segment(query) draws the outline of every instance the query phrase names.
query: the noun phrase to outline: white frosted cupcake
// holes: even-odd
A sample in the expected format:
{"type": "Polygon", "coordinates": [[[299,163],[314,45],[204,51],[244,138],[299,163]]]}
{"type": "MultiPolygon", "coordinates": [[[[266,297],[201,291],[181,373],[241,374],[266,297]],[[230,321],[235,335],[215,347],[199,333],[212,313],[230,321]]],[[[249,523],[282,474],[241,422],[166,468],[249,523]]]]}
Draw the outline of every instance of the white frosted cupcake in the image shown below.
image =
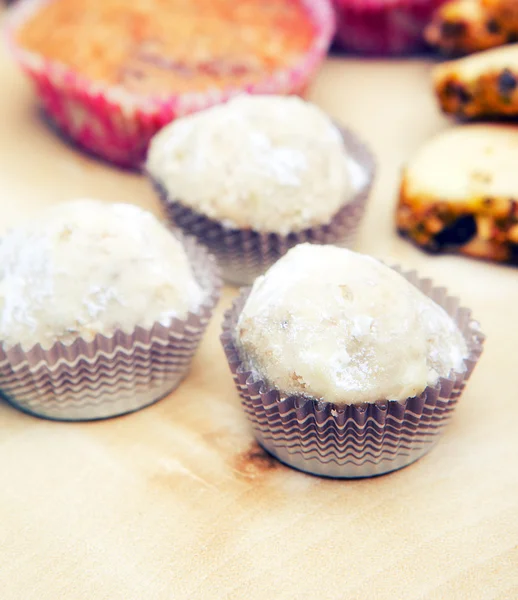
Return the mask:
{"type": "Polygon", "coordinates": [[[243,294],[226,317],[223,340],[234,377],[259,441],[267,450],[288,464],[318,474],[340,477],[356,477],[383,473],[403,466],[417,459],[430,448],[447,419],[481,351],[481,336],[477,326],[452,298],[444,298],[444,291],[431,289],[429,280],[420,281],[414,274],[403,275],[370,257],[332,246],[313,246],[305,244],[294,248],[243,294]]]}
{"type": "Polygon", "coordinates": [[[296,97],[258,96],[242,95],[221,106],[178,120],[165,128],[153,138],[145,167],[159,191],[170,219],[185,231],[196,236],[211,249],[222,266],[225,278],[234,282],[250,282],[292,246],[302,241],[351,244],[364,209],[365,200],[372,180],[374,168],[369,152],[351,135],[340,131],[319,108],[296,97]]]}
{"type": "Polygon", "coordinates": [[[137,409],[158,399],[174,388],[185,375],[218,293],[217,275],[209,256],[191,241],[181,240],[149,213],[130,204],[107,204],[93,200],[76,200],[53,207],[0,239],[0,389],[13,403],[30,412],[60,419],[84,419],[106,417],[137,409]]]}

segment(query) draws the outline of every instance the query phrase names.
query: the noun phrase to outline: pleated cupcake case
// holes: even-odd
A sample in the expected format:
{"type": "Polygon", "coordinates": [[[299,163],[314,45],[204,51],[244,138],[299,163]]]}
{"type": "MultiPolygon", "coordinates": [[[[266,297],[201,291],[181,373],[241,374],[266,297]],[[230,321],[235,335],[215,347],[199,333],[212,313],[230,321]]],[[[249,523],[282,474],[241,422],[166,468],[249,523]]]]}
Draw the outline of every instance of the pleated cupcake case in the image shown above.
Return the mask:
{"type": "Polygon", "coordinates": [[[446,295],[446,289],[433,287],[431,279],[420,279],[415,271],[405,272],[395,268],[410,282],[439,304],[454,320],[465,338],[469,353],[464,362],[465,368],[463,372],[452,371],[448,377],[441,378],[434,387],[428,387],[419,395],[401,402],[384,400],[378,402],[343,406],[302,396],[283,396],[280,391],[272,388],[257,374],[247,369],[235,343],[234,332],[241,311],[250,292],[250,288],[243,290],[231,309],[226,313],[221,338],[237,390],[258,442],[270,453],[289,466],[316,475],[339,478],[358,478],[379,475],[407,466],[428,452],[437,441],[451,417],[460,396],[475,367],[482,352],[484,339],[477,322],[472,319],[470,310],[459,306],[458,299],[446,295]]]}
{"type": "Polygon", "coordinates": [[[176,198],[162,186],[160,182],[151,178],[161,201],[167,217],[171,223],[189,235],[193,235],[202,243],[206,245],[216,258],[221,269],[224,280],[232,285],[244,285],[251,284],[257,276],[261,275],[291,248],[301,243],[332,244],[352,248],[355,242],[375,175],[375,161],[369,149],[349,130],[341,129],[342,134],[348,157],[348,167],[353,188],[354,197],[342,207],[328,223],[284,235],[276,233],[260,232],[249,229],[231,228],[194,210],[182,202],[181,198],[176,198]]]}
{"type": "Polygon", "coordinates": [[[150,329],[138,327],[130,333],[118,330],[111,336],[97,335],[91,342],[80,338],[69,345],[57,342],[48,350],[38,345],[25,352],[19,345],[6,350],[0,347],[0,393],[15,406],[31,414],[58,420],[87,420],[111,417],[137,410],[155,402],[175,389],[188,373],[193,358],[219,297],[221,282],[218,269],[213,258],[192,239],[182,238],[195,276],[205,292],[205,299],[200,307],[185,319],[173,319],[168,327],[156,322],[150,329]]]}

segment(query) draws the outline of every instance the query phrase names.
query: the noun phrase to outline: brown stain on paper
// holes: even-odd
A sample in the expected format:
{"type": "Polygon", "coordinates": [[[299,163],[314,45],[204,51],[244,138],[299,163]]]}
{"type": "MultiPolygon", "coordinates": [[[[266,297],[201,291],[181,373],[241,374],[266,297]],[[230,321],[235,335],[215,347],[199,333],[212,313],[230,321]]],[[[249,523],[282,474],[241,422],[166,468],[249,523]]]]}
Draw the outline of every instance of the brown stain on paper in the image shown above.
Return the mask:
{"type": "Polygon", "coordinates": [[[248,449],[237,455],[234,461],[233,468],[242,476],[248,478],[254,478],[260,476],[261,474],[271,472],[283,468],[282,464],[276,459],[265,451],[257,442],[253,442],[248,449]]]}

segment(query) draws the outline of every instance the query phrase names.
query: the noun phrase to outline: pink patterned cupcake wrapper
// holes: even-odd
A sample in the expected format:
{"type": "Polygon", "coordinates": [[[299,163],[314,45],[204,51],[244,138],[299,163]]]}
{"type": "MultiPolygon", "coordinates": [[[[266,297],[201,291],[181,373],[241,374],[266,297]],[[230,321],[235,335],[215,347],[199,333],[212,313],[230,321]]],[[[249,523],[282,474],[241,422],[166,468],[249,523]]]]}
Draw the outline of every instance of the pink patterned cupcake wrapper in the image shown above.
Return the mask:
{"type": "Polygon", "coordinates": [[[337,30],[336,37],[340,45],[346,49],[369,54],[402,54],[422,49],[424,45],[423,32],[433,13],[446,0],[334,0],[337,17],[337,30]]]}
{"type": "Polygon", "coordinates": [[[0,393],[15,406],[31,414],[59,420],[87,420],[111,417],[138,410],[158,400],[176,388],[187,374],[192,360],[219,297],[221,282],[218,269],[213,258],[192,239],[182,238],[196,278],[205,291],[205,299],[199,309],[190,313],[185,320],[173,319],[169,327],[156,323],[149,329],[138,327],[129,334],[118,329],[110,338],[99,334],[90,342],[80,338],[69,345],[58,342],[47,350],[38,345],[26,352],[18,345],[5,351],[0,345],[0,393]]]}
{"type": "Polygon", "coordinates": [[[240,93],[246,92],[254,94],[296,94],[304,91],[326,55],[334,33],[334,15],[330,0],[302,0],[314,22],[315,34],[311,47],[291,68],[276,71],[260,81],[237,88],[214,88],[209,91],[166,95],[136,95],[121,87],[88,80],[66,66],[46,59],[42,56],[23,49],[16,43],[16,33],[23,23],[51,0],[19,0],[9,11],[6,27],[7,40],[15,59],[33,82],[43,108],[54,124],[68,137],[88,151],[111,162],[124,167],[140,168],[145,158],[149,141],[158,130],[174,119],[226,101],[240,93]]]}
{"type": "Polygon", "coordinates": [[[375,161],[369,149],[350,131],[341,129],[349,158],[352,178],[355,189],[354,198],[342,207],[329,223],[285,235],[274,233],[260,232],[249,229],[233,229],[203,215],[175,198],[158,181],[152,180],[161,200],[168,219],[177,227],[189,235],[193,235],[213,253],[217,260],[226,282],[236,285],[250,284],[263,273],[293,246],[306,242],[321,244],[331,244],[352,247],[365,210],[366,204],[375,175],[375,161]]]}
{"type": "Polygon", "coordinates": [[[239,316],[250,292],[250,288],[244,289],[225,316],[221,339],[236,387],[258,442],[270,453],[289,466],[317,475],[340,478],[354,478],[378,475],[401,468],[415,461],[431,449],[449,420],[460,396],[482,352],[484,339],[477,322],[472,319],[470,310],[460,307],[457,299],[446,295],[446,289],[433,287],[431,280],[419,278],[416,272],[404,272],[395,267],[405,278],[439,304],[454,319],[465,338],[469,352],[463,372],[452,372],[433,387],[428,387],[419,395],[401,402],[385,400],[357,405],[341,405],[300,396],[285,396],[248,369],[236,346],[234,334],[239,316]]]}

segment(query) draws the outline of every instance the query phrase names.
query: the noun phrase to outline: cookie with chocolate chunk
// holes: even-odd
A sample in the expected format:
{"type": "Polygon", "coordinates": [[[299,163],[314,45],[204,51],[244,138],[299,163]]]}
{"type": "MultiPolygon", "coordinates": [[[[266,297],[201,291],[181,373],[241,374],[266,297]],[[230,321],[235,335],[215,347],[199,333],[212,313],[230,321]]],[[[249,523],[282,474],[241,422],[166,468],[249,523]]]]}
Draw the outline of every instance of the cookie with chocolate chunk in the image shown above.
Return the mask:
{"type": "Polygon", "coordinates": [[[433,74],[434,87],[443,112],[465,118],[494,117],[518,117],[518,43],[504,47],[493,49],[460,59],[441,64],[434,69],[433,74]]]}
{"type": "Polygon", "coordinates": [[[418,245],[431,252],[455,252],[474,257],[518,264],[518,126],[490,124],[476,124],[454,128],[441,133],[425,145],[404,169],[396,215],[398,231],[418,245]]]}
{"type": "Polygon", "coordinates": [[[518,2],[514,0],[451,0],[437,10],[431,22],[426,29],[425,36],[429,44],[439,49],[446,54],[467,54],[491,48],[518,41],[518,2]]]}

